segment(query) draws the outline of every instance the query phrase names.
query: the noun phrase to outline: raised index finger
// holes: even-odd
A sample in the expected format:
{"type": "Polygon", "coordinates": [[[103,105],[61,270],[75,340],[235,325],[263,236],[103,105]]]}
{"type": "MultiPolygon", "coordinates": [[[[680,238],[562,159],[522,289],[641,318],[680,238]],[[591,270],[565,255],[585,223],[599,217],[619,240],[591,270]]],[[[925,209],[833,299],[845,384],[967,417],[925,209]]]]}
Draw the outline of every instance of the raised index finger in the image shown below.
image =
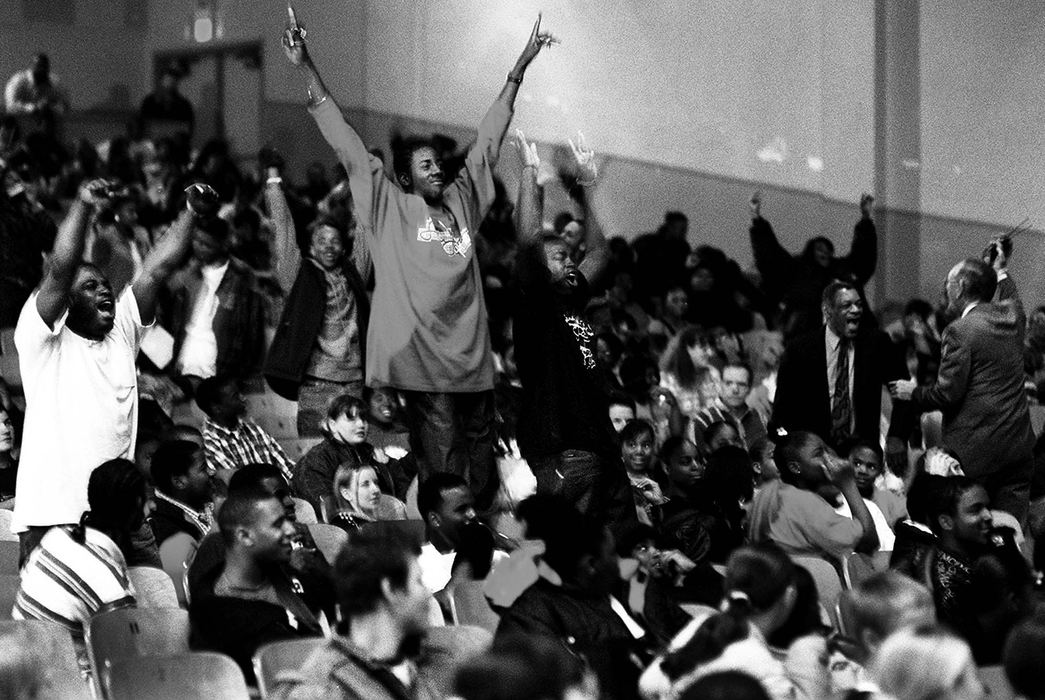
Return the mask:
{"type": "Polygon", "coordinates": [[[536,21],[534,25],[532,30],[530,39],[533,41],[538,37],[542,15],[539,13],[536,21]]]}
{"type": "Polygon", "coordinates": [[[294,8],[288,3],[287,8],[288,20],[291,27],[298,27],[298,22],[294,8]]]}

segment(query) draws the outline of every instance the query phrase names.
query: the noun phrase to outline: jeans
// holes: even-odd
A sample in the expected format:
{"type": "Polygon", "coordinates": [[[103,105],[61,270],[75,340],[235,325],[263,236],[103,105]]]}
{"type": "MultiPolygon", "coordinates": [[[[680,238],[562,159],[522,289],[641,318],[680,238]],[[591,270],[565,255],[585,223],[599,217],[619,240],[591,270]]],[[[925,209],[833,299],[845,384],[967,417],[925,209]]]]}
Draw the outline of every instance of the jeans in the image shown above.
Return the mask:
{"type": "Polygon", "coordinates": [[[605,522],[614,530],[637,520],[636,510],[629,483],[622,464],[617,460],[607,460],[592,452],[568,449],[548,456],[530,459],[529,463],[537,481],[537,493],[561,496],[583,514],[591,518],[605,522]]]}
{"type": "Polygon", "coordinates": [[[476,509],[481,513],[491,510],[499,488],[499,482],[495,459],[494,396],[492,391],[465,393],[436,393],[405,391],[407,423],[410,431],[411,452],[417,458],[419,482],[423,482],[431,473],[448,472],[462,476],[468,484],[476,500],[476,509]]]}
{"type": "Polygon", "coordinates": [[[333,399],[343,394],[349,394],[358,398],[362,396],[363,385],[361,381],[347,382],[336,382],[309,377],[302,382],[299,389],[297,421],[297,431],[299,437],[318,437],[322,436],[320,428],[327,418],[327,412],[329,405],[333,399]]]}

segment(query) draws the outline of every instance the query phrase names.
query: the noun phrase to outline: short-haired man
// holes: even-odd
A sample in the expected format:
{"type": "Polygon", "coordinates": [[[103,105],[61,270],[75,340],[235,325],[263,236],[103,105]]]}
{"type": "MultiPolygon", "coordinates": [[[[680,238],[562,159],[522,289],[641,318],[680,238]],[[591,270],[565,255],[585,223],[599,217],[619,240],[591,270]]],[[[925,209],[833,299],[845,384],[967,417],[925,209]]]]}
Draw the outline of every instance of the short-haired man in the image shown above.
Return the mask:
{"type": "Polygon", "coordinates": [[[174,336],[174,370],[178,375],[205,378],[217,375],[248,376],[259,368],[264,347],[265,303],[253,271],[246,264],[229,255],[231,233],[228,223],[216,217],[195,225],[192,235],[192,254],[189,264],[173,276],[168,283],[167,313],[162,321],[174,336]]]}
{"type": "Polygon", "coordinates": [[[386,176],[382,162],[368,152],[361,138],[346,121],[320,77],[306,47],[303,32],[291,10],[291,23],[282,40],[289,62],[302,70],[310,97],[309,108],[327,142],[333,147],[348,174],[355,210],[366,233],[375,268],[376,286],[373,298],[373,316],[383,323],[370,325],[366,345],[366,385],[387,385],[406,392],[413,453],[418,457],[421,479],[441,470],[466,476],[483,510],[491,508],[496,492],[493,367],[481,279],[473,240],[495,197],[493,173],[519,88],[529,63],[554,39],[541,31],[539,19],[498,97],[479,125],[478,136],[454,181],[447,182],[439,154],[432,143],[408,139],[393,157],[395,179],[386,176]]]}
{"type": "Polygon", "coordinates": [[[1007,272],[1007,246],[997,241],[993,267],[981,260],[969,259],[956,264],[948,273],[946,284],[948,310],[954,320],[944,329],[942,355],[936,383],[919,388],[913,380],[896,381],[892,390],[895,397],[909,398],[919,411],[943,411],[943,438],[946,445],[957,453],[965,474],[984,484],[995,508],[1007,511],[1022,522],[1028,511],[1033,459],[1034,437],[1024,385],[1023,343],[1025,328],[1025,315],[1014,283],[1007,272]]]}
{"type": "Polygon", "coordinates": [[[208,416],[203,427],[203,438],[208,470],[212,472],[223,469],[235,470],[245,465],[258,463],[275,465],[289,478],[294,465],[274,438],[252,420],[246,417],[246,406],[238,381],[231,377],[219,375],[205,379],[196,389],[196,402],[200,409],[208,416]]]}
{"type": "Polygon", "coordinates": [[[426,526],[426,542],[421,548],[419,559],[424,583],[433,594],[445,588],[450,581],[457,548],[461,541],[460,533],[463,527],[477,521],[475,498],[464,479],[454,474],[446,473],[436,473],[419,483],[417,505],[426,526]]]}
{"type": "MultiPolygon", "coordinates": [[[[608,402],[611,389],[596,360],[595,333],[583,314],[591,295],[590,287],[603,273],[608,260],[608,247],[581,186],[577,196],[586,210],[586,256],[578,266],[570,256],[569,245],[560,237],[542,235],[543,193],[536,177],[540,162],[535,143],[527,143],[521,131],[516,133],[523,164],[519,196],[519,250],[516,266],[519,287],[518,302],[514,311],[515,356],[523,389],[518,431],[520,447],[536,478],[538,492],[560,494],[586,515],[615,522],[634,520],[635,511],[625,471],[615,447],[614,432],[608,418],[608,402]]],[[[594,185],[597,177],[595,154],[581,142],[570,142],[582,187],[594,185]]]]}
{"type": "Polygon", "coordinates": [[[334,574],[339,608],[347,630],[344,636],[334,636],[307,660],[297,672],[281,674],[271,697],[287,700],[319,698],[350,700],[434,700],[450,695],[450,681],[457,666],[465,659],[480,652],[488,638],[465,626],[429,630],[428,615],[431,597],[423,582],[416,544],[398,534],[361,531],[353,534],[350,544],[337,558],[334,574]]]}
{"type": "MultiPolygon", "coordinates": [[[[815,433],[836,450],[841,450],[855,438],[878,442],[881,438],[880,422],[882,387],[909,376],[904,360],[884,332],[862,328],[864,305],[857,287],[850,283],[836,280],[825,287],[822,299],[823,325],[821,329],[794,338],[786,347],[779,369],[771,425],[789,431],[807,431],[815,433]]],[[[901,463],[906,468],[906,436],[913,425],[914,415],[908,401],[896,401],[888,430],[887,457],[890,464],[901,463]]]]}
{"type": "Polygon", "coordinates": [[[716,422],[727,422],[735,428],[748,449],[767,437],[767,430],[761,415],[747,404],[747,398],[750,393],[753,374],[751,369],[747,364],[736,362],[729,362],[722,368],[719,394],[712,405],[700,411],[693,423],[695,439],[700,439],[707,427],[716,422]]]}
{"type": "Polygon", "coordinates": [[[831,653],[828,659],[832,697],[847,692],[866,693],[877,698],[880,691],[875,683],[865,674],[865,669],[883,641],[891,634],[904,628],[936,624],[936,614],[931,594],[924,586],[908,577],[894,571],[887,571],[874,574],[843,595],[839,602],[843,617],[851,627],[845,630],[851,644],[843,644],[831,653]]]}
{"type": "Polygon", "coordinates": [[[78,522],[87,505],[87,481],[94,467],[113,458],[134,459],[138,409],[135,361],[146,327],[152,324],[159,288],[187,253],[195,214],[191,209],[184,211],[145,259],[141,276],[117,298],[105,276],[93,265],[82,263],[87,227],[107,188],[105,182],[93,182],[82,186],[59,230],[48,270],[38,290],[31,295],[23,307],[15,333],[27,404],[16,493],[13,530],[19,533],[25,557],[50,526],[78,522]]]}
{"type": "Polygon", "coordinates": [[[316,614],[322,612],[310,609],[300,594],[300,584],[283,570],[290,564],[295,528],[279,499],[268,493],[239,491],[231,494],[219,509],[218,521],[225,548],[225,563],[210,571],[192,598],[189,609],[192,626],[191,644],[193,648],[224,653],[235,659],[249,680],[253,678],[252,655],[263,645],[275,641],[323,635],[324,625],[316,614]]]}
{"type": "Polygon", "coordinates": [[[211,509],[213,498],[213,486],[206,466],[202,448],[196,443],[184,440],[162,442],[153,454],[150,467],[155,493],[156,508],[151,521],[157,544],[162,548],[164,541],[178,533],[186,534],[195,541],[202,539],[210,530],[213,525],[213,516],[211,509]]]}

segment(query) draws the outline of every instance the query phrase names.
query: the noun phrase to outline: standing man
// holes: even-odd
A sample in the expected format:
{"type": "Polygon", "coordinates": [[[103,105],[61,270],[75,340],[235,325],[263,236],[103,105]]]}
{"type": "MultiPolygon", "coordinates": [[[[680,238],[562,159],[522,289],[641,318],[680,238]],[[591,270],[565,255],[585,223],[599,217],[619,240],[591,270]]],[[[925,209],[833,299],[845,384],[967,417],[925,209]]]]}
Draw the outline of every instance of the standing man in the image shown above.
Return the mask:
{"type": "Polygon", "coordinates": [[[63,91],[59,88],[57,78],[51,73],[49,56],[45,53],[40,53],[35,56],[31,67],[14,74],[7,83],[5,89],[5,97],[6,111],[11,114],[35,115],[43,119],[52,120],[56,114],[62,114],[68,110],[68,101],[63,91]]]}
{"type": "Polygon", "coordinates": [[[723,368],[721,374],[721,389],[713,404],[702,410],[693,422],[695,438],[700,438],[710,424],[721,421],[734,426],[748,449],[768,436],[764,421],[758,412],[746,403],[751,390],[752,372],[748,365],[738,362],[729,362],[723,368]]]}
{"type": "Polygon", "coordinates": [[[947,275],[946,286],[949,313],[955,318],[943,331],[942,355],[936,383],[921,388],[912,380],[896,381],[892,387],[893,396],[911,400],[919,411],[943,411],[943,437],[945,445],[956,452],[965,474],[984,485],[994,508],[1009,512],[1022,522],[1028,511],[1034,440],[1025,388],[1022,350],[1026,318],[1015,286],[1006,269],[1007,255],[1003,246],[996,241],[994,267],[980,260],[970,258],[955,265],[947,275]]]}
{"type": "Polygon", "coordinates": [[[365,231],[375,267],[376,287],[373,299],[373,317],[382,321],[371,325],[367,333],[366,385],[392,386],[406,394],[413,452],[418,458],[421,479],[438,470],[465,475],[483,511],[491,507],[496,491],[493,373],[487,317],[473,239],[495,196],[493,171],[525,71],[541,49],[554,41],[551,35],[540,32],[540,17],[496,101],[480,123],[477,140],[466,156],[464,166],[452,182],[447,182],[436,148],[428,141],[410,140],[393,156],[394,180],[386,175],[381,161],[369,153],[355,130],[347,124],[313,63],[304,42],[304,32],[290,10],[291,23],[282,40],[289,62],[300,69],[307,83],[310,112],[347,171],[356,213],[365,231]]]}
{"type": "MultiPolygon", "coordinates": [[[[879,331],[861,328],[864,307],[858,290],[852,283],[837,280],[827,285],[822,297],[822,312],[826,323],[820,330],[797,337],[788,344],[781,362],[771,425],[790,431],[807,431],[817,434],[829,445],[845,455],[852,440],[861,439],[879,443],[882,386],[908,376],[904,361],[885,334],[879,331]]],[[[913,419],[912,410],[907,402],[894,402],[887,442],[887,458],[889,464],[906,463],[905,437],[913,419]]]]}
{"type": "Polygon", "coordinates": [[[135,361],[145,328],[153,323],[158,289],[187,254],[195,216],[193,209],[183,212],[146,258],[141,276],[116,299],[107,278],[93,265],[82,262],[86,229],[106,187],[97,181],[81,188],[59,229],[49,267],[38,290],[30,296],[22,310],[15,333],[27,403],[19,471],[17,479],[13,530],[19,533],[24,558],[51,526],[78,522],[87,507],[87,483],[92,469],[113,458],[134,459],[138,412],[135,361]]]}
{"type": "MultiPolygon", "coordinates": [[[[543,217],[542,192],[536,178],[540,163],[535,144],[527,144],[521,132],[517,132],[523,165],[519,197],[519,251],[517,262],[519,297],[514,316],[515,353],[523,390],[518,432],[521,450],[534,472],[539,493],[557,493],[586,516],[620,522],[635,516],[628,481],[617,453],[615,437],[608,413],[610,388],[596,361],[595,333],[583,314],[590,297],[590,282],[599,279],[608,261],[608,246],[584,195],[581,202],[585,207],[585,256],[579,266],[572,260],[568,243],[559,236],[542,236],[541,227],[543,217]]],[[[581,139],[578,146],[571,144],[579,171],[578,184],[586,188],[595,184],[597,172],[594,156],[581,139]]]]}

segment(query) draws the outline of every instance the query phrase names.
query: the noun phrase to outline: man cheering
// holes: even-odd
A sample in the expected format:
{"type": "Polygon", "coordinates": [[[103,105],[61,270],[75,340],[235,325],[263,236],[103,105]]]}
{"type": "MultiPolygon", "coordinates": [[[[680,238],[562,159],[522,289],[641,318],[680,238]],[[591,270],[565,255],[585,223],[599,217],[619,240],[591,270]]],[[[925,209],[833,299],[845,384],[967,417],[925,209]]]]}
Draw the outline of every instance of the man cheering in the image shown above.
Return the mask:
{"type": "Polygon", "coordinates": [[[430,142],[410,139],[393,157],[394,179],[386,175],[381,161],[369,153],[355,130],[347,124],[321,79],[304,42],[305,33],[290,10],[290,25],[282,40],[288,61],[302,71],[309,94],[309,108],[323,135],[347,170],[356,213],[365,230],[375,269],[376,283],[366,349],[366,385],[389,386],[406,392],[413,453],[418,457],[421,481],[434,471],[450,471],[466,477],[482,511],[490,506],[495,495],[493,367],[481,279],[473,239],[495,196],[493,170],[526,68],[542,48],[555,40],[540,30],[540,17],[499,95],[479,125],[478,136],[456,178],[448,183],[437,151],[430,142]]]}

